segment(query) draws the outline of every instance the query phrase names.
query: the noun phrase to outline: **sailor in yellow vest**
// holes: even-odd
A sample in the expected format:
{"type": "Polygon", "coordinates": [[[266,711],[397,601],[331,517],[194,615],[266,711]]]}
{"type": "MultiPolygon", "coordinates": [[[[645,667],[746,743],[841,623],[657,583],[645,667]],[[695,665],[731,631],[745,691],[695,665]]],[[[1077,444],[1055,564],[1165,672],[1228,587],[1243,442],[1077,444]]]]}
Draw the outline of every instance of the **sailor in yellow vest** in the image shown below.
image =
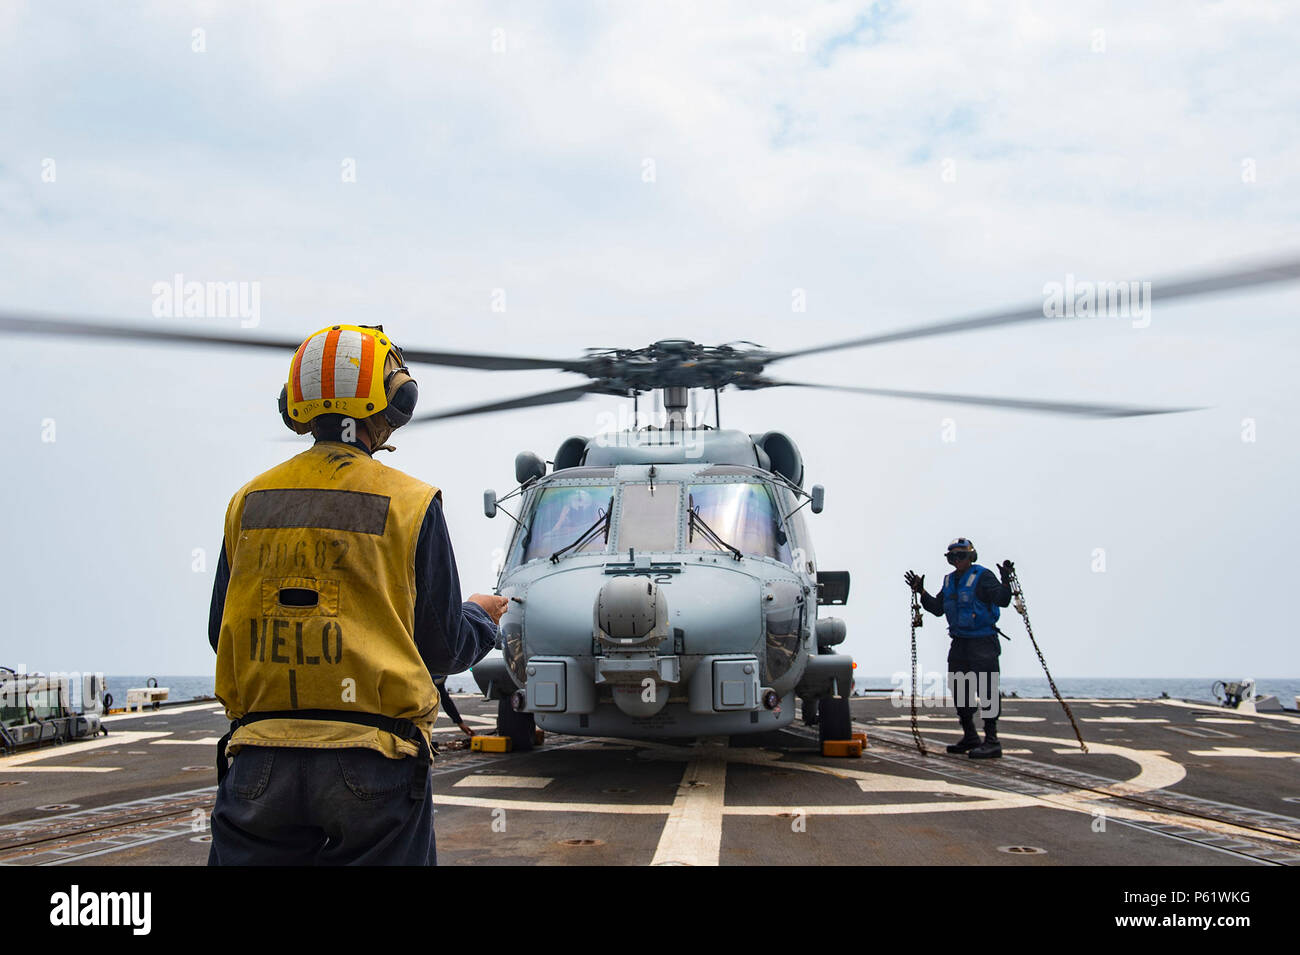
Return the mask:
{"type": "Polygon", "coordinates": [[[209,639],[217,655],[216,692],[233,724],[218,753],[219,789],[213,814],[210,864],[436,864],[431,798],[430,733],[440,702],[431,674],[461,673],[491,651],[506,599],[478,593],[462,604],[459,579],[437,489],[372,459],[395,428],[410,421],[418,393],[397,349],[380,327],[336,325],[312,335],[297,349],[280,402],[281,415],[291,430],[316,437],[313,447],[247,483],[230,501],[210,612],[209,639]]]}

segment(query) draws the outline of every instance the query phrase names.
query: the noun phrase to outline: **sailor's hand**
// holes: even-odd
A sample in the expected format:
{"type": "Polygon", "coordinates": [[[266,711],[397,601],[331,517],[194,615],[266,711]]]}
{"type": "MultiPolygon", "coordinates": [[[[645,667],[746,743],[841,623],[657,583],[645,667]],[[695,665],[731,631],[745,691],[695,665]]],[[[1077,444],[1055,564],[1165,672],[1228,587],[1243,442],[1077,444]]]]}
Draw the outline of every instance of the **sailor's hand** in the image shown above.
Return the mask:
{"type": "Polygon", "coordinates": [[[1011,560],[1007,560],[998,565],[1001,577],[1002,583],[1008,583],[1014,571],[1014,565],[1011,560]]]}
{"type": "Polygon", "coordinates": [[[914,593],[924,593],[924,576],[916,574],[909,570],[905,575],[905,581],[914,593]]]}
{"type": "Polygon", "coordinates": [[[475,735],[473,731],[465,722],[460,722],[458,725],[459,727],[466,736],[471,738],[475,735]]]}
{"type": "Polygon", "coordinates": [[[469,601],[478,605],[488,614],[494,624],[499,623],[501,617],[509,606],[508,598],[500,596],[475,593],[469,597],[469,601]]]}

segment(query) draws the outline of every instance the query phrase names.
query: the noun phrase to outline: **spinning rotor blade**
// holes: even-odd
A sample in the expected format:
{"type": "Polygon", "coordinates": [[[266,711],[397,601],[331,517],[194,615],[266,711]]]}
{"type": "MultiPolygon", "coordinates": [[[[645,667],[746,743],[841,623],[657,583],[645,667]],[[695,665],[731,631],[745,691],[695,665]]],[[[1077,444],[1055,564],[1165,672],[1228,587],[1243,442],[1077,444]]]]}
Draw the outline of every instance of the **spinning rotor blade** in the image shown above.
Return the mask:
{"type": "Polygon", "coordinates": [[[243,336],[185,333],[138,326],[123,326],[90,322],[50,320],[42,317],[0,312],[0,332],[57,336],[164,342],[238,346],[293,351],[299,347],[301,341],[254,338],[243,336]]]}
{"type": "Polygon", "coordinates": [[[574,387],[529,395],[478,405],[414,416],[410,424],[530,407],[571,402],[602,391],[602,387],[595,383],[591,383],[574,387]]]}
{"type": "MultiPolygon", "coordinates": [[[[1061,316],[1051,317],[1044,314],[1044,304],[1040,302],[1031,306],[968,318],[920,326],[775,354],[767,358],[768,362],[844,349],[855,348],[1039,320],[1060,320],[1061,316]]],[[[1246,269],[1178,280],[1151,282],[1151,303],[1300,279],[1300,259],[1290,259],[1246,269]]]]}
{"type": "Polygon", "coordinates": [[[771,386],[798,387],[920,400],[963,404],[1051,414],[1100,418],[1118,418],[1177,413],[1199,410],[1201,408],[1147,408],[1130,406],[1069,402],[1062,402],[939,393],[778,381],[767,382],[771,386]]]}
{"type": "Polygon", "coordinates": [[[541,359],[537,358],[461,353],[408,349],[403,349],[403,356],[407,363],[430,364],[486,370],[558,370],[582,372],[587,367],[584,361],[541,359]]]}
{"type": "MultiPolygon", "coordinates": [[[[180,344],[193,344],[272,349],[293,353],[303,341],[203,333],[189,333],[139,326],[127,326],[93,322],[52,320],[42,317],[0,312],[0,332],[180,344]]],[[[422,350],[403,350],[403,356],[408,363],[430,364],[487,370],[530,370],[543,369],[581,371],[586,367],[585,362],[422,350]]]]}

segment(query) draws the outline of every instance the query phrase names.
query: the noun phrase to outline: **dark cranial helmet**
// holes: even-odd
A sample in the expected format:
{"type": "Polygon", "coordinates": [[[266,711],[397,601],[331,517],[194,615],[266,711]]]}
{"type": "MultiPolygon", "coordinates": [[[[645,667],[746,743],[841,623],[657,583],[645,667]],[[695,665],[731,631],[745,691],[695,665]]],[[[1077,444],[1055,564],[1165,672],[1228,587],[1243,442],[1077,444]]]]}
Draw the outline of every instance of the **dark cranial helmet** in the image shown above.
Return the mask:
{"type": "Polygon", "coordinates": [[[963,537],[953,540],[948,546],[945,556],[952,562],[954,553],[960,551],[969,551],[971,561],[974,562],[979,558],[975,546],[971,540],[963,537]]]}

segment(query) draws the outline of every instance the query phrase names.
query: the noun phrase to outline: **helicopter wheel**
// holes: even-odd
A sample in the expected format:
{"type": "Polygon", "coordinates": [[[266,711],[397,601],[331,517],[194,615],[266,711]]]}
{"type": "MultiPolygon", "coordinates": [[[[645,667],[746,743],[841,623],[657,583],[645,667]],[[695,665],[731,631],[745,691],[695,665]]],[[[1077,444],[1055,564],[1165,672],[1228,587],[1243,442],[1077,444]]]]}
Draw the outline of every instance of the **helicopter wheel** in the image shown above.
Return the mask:
{"type": "Polygon", "coordinates": [[[852,736],[852,721],[848,697],[825,697],[818,700],[819,730],[819,742],[850,740],[852,736]]]}
{"type": "Polygon", "coordinates": [[[801,709],[802,721],[805,726],[814,726],[818,724],[819,718],[819,700],[815,698],[801,700],[801,709]]]}
{"type": "Polygon", "coordinates": [[[498,705],[497,735],[509,737],[512,741],[512,751],[518,752],[533,749],[535,741],[535,719],[534,714],[516,710],[514,704],[515,696],[500,699],[498,705]]]}

